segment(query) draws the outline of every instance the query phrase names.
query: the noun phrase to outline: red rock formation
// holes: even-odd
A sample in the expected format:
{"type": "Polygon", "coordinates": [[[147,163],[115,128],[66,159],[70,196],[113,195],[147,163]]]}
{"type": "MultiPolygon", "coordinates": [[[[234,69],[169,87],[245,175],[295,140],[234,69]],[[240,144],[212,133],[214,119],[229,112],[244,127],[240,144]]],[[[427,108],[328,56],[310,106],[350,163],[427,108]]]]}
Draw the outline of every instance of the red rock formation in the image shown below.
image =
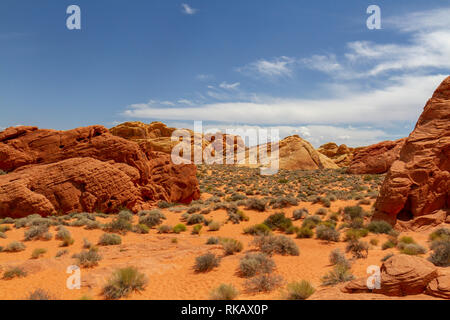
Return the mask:
{"type": "Polygon", "coordinates": [[[168,155],[157,153],[145,154],[136,143],[112,135],[103,126],[92,126],[67,131],[41,130],[35,127],[23,127],[9,128],[0,133],[0,169],[11,173],[0,176],[0,216],[8,216],[17,217],[37,213],[44,215],[59,214],[76,211],[93,211],[114,212],[123,206],[135,211],[149,207],[159,200],[174,202],[187,202],[200,198],[195,165],[173,165],[168,155]]]}
{"type": "MultiPolygon", "coordinates": [[[[380,190],[380,194],[375,205],[377,210],[373,219],[384,219],[394,224],[399,220],[414,223],[415,218],[432,214],[442,208],[448,214],[450,206],[450,79],[448,76],[441,84],[427,103],[415,127],[414,131],[410,134],[401,150],[399,160],[393,163],[380,190]]],[[[408,223],[402,223],[403,228],[408,228],[408,223]]]]}
{"type": "Polygon", "coordinates": [[[405,138],[394,141],[385,141],[364,148],[360,148],[354,151],[353,158],[348,169],[348,173],[355,174],[376,174],[387,173],[393,162],[399,158],[401,148],[402,148],[407,138],[405,138]]]}
{"type": "Polygon", "coordinates": [[[341,290],[348,293],[357,293],[370,292],[392,296],[402,296],[419,294],[425,291],[429,283],[438,277],[438,270],[431,262],[419,257],[400,254],[392,257],[382,264],[381,269],[381,279],[380,288],[371,290],[367,286],[367,278],[361,278],[350,282],[341,290]]]}

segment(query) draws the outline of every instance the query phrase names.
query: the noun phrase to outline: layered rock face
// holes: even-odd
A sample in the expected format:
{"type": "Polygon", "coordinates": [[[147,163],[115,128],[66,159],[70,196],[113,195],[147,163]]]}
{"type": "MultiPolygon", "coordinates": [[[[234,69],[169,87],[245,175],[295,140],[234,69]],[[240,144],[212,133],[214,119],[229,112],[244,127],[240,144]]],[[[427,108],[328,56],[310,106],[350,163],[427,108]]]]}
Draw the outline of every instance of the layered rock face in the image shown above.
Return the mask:
{"type": "Polygon", "coordinates": [[[339,146],[335,142],[330,142],[319,147],[319,148],[316,150],[329,158],[340,167],[348,167],[353,159],[353,154],[356,149],[354,148],[350,148],[343,144],[339,146]]]}
{"type": "Polygon", "coordinates": [[[195,165],[173,165],[168,155],[154,152],[144,153],[137,144],[112,135],[103,126],[91,126],[67,131],[46,130],[33,127],[19,127],[9,128],[0,133],[0,169],[10,173],[0,176],[0,216],[20,217],[35,213],[43,215],[85,211],[89,212],[100,211],[108,213],[125,207],[134,211],[149,208],[158,200],[174,202],[187,202],[200,198],[195,165]]]}
{"type": "Polygon", "coordinates": [[[360,293],[369,292],[391,296],[401,296],[414,295],[423,293],[442,298],[450,299],[450,285],[449,278],[450,274],[446,273],[434,266],[431,262],[419,257],[400,254],[392,257],[382,264],[380,269],[381,275],[380,288],[369,289],[367,285],[367,278],[362,278],[354,280],[346,284],[342,291],[348,293],[360,293]]]}
{"type": "Polygon", "coordinates": [[[348,169],[348,173],[355,174],[379,174],[386,173],[389,169],[394,161],[398,160],[400,155],[400,151],[405,143],[406,139],[405,138],[394,141],[385,141],[366,147],[355,150],[353,157],[348,169]]]}
{"type": "Polygon", "coordinates": [[[388,220],[393,224],[397,223],[406,228],[414,226],[414,222],[428,216],[433,220],[432,215],[448,214],[450,206],[450,76],[442,82],[426,105],[415,127],[414,131],[410,134],[401,150],[399,159],[393,163],[380,190],[380,194],[375,205],[377,211],[373,218],[388,220]]]}

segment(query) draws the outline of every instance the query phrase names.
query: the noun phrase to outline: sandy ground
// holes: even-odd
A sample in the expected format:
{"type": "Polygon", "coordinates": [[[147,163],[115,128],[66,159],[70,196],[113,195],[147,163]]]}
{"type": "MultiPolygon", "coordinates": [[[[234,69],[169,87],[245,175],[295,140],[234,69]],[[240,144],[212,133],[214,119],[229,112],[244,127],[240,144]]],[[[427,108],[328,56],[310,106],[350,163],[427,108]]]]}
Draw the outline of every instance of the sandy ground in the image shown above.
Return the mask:
{"type": "MultiPolygon", "coordinates": [[[[130,295],[127,299],[168,299],[172,300],[185,299],[208,299],[211,290],[223,283],[232,283],[240,292],[238,299],[281,299],[281,288],[265,294],[246,294],[243,284],[245,280],[236,273],[240,258],[254,249],[250,244],[254,237],[242,234],[243,228],[262,222],[270,214],[281,211],[271,209],[263,213],[244,210],[251,220],[237,224],[228,223],[223,225],[219,231],[210,232],[205,226],[201,235],[191,235],[192,226],[188,226],[188,230],[180,234],[158,234],[154,228],[148,234],[137,234],[130,232],[122,236],[122,244],[98,248],[103,258],[96,267],[89,269],[81,269],[82,287],[78,290],[68,290],[65,283],[70,274],[66,273],[67,267],[75,263],[72,254],[82,251],[83,237],[95,244],[104,232],[100,230],[86,230],[82,227],[67,227],[76,241],[68,248],[69,254],[55,259],[55,254],[61,249],[59,240],[24,242],[27,246],[25,251],[14,253],[0,252],[0,270],[5,270],[11,266],[21,266],[29,273],[26,277],[9,280],[0,279],[0,299],[24,299],[28,293],[38,288],[46,289],[54,299],[79,299],[84,296],[94,299],[103,299],[101,288],[116,268],[128,266],[135,266],[148,277],[149,281],[144,291],[130,295]],[[224,256],[220,245],[205,245],[206,240],[211,236],[236,238],[244,244],[244,251],[231,256],[224,256]],[[196,257],[207,252],[212,252],[222,256],[220,266],[212,271],[205,273],[196,273],[193,269],[196,257]],[[36,248],[44,248],[48,250],[41,259],[31,259],[31,253],[36,248]],[[177,239],[177,243],[172,242],[173,237],[177,239]]],[[[286,283],[304,279],[310,281],[318,290],[328,290],[321,286],[321,277],[331,269],[328,259],[330,251],[337,247],[345,251],[345,242],[327,243],[317,239],[295,239],[295,235],[289,235],[296,243],[300,250],[300,256],[285,256],[275,255],[273,258],[277,266],[276,274],[281,275],[286,283]]],[[[352,271],[356,277],[365,277],[368,265],[381,265],[380,259],[391,252],[396,253],[398,249],[381,250],[381,244],[385,241],[386,235],[370,235],[363,240],[368,241],[373,238],[379,239],[379,246],[371,248],[367,259],[359,259],[353,264],[352,271]]],[[[6,232],[8,239],[0,239],[0,246],[5,246],[13,240],[22,241],[25,229],[14,229],[6,232]]],[[[307,207],[311,213],[316,211],[321,205],[302,202],[299,206],[283,209],[287,217],[292,216],[292,211],[301,207],[307,207]]],[[[174,225],[180,222],[181,213],[176,213],[163,209],[167,219],[164,224],[174,225]]],[[[411,235],[418,243],[428,247],[427,238],[430,231],[419,233],[402,233],[402,235],[411,235]]],[[[205,216],[216,221],[225,222],[227,218],[225,210],[217,210],[205,216]]],[[[334,201],[330,209],[336,212],[340,206],[355,205],[357,201],[334,201]]],[[[431,299],[427,296],[409,297],[409,299],[431,299]]],[[[293,223],[300,227],[302,219],[293,223]]],[[[325,294],[324,299],[333,298],[325,294]]],[[[51,233],[56,233],[52,226],[51,233]]],[[[362,206],[368,210],[370,206],[362,206]]],[[[102,222],[107,220],[96,218],[102,222]]],[[[136,216],[133,223],[137,222],[136,216]]]]}

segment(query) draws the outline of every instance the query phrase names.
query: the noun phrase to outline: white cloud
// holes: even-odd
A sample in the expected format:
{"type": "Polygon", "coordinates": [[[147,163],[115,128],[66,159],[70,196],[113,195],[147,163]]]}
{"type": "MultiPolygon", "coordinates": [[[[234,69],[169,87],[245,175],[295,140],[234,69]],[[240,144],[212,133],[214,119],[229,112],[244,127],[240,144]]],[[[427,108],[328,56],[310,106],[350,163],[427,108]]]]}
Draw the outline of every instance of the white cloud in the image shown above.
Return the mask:
{"type": "Polygon", "coordinates": [[[181,99],[177,101],[180,104],[191,106],[195,105],[194,104],[193,102],[187,99],[181,99]]]}
{"type": "Polygon", "coordinates": [[[238,71],[243,73],[255,76],[274,77],[290,77],[293,71],[293,67],[296,63],[295,59],[284,56],[279,57],[271,60],[260,59],[260,60],[253,62],[243,67],[237,68],[238,71]]]}
{"type": "Polygon", "coordinates": [[[198,10],[193,8],[189,5],[185,3],[184,3],[180,6],[182,6],[182,12],[188,15],[192,15],[196,14],[198,10]]]}
{"type": "Polygon", "coordinates": [[[240,83],[239,82],[233,83],[230,84],[226,82],[222,82],[219,86],[220,88],[228,90],[237,89],[240,85],[240,83]]]}
{"type": "Polygon", "coordinates": [[[450,70],[450,8],[440,8],[442,9],[411,13],[403,16],[392,17],[384,19],[383,23],[390,29],[407,35],[405,43],[376,43],[368,41],[355,41],[347,44],[347,51],[340,60],[333,55],[325,56],[316,55],[301,60],[305,66],[327,73],[337,78],[352,79],[365,78],[384,75],[394,72],[400,73],[413,72],[420,72],[445,69],[450,70]]]}
{"type": "Polygon", "coordinates": [[[445,75],[435,75],[433,76],[411,76],[399,77],[390,79],[385,87],[368,91],[350,91],[341,96],[321,99],[296,99],[266,98],[260,101],[227,102],[206,104],[192,107],[159,108],[148,104],[147,108],[131,106],[124,112],[124,116],[138,118],[155,118],[169,120],[195,120],[214,121],[226,123],[233,123],[237,121],[241,123],[259,125],[326,124],[368,124],[385,125],[390,122],[401,121],[416,121],[425,103],[438,85],[445,77],[445,75]]]}
{"type": "Polygon", "coordinates": [[[336,60],[336,56],[332,54],[333,55],[313,55],[312,57],[308,58],[301,59],[301,61],[306,67],[328,73],[337,71],[342,69],[342,67],[336,60]]]}

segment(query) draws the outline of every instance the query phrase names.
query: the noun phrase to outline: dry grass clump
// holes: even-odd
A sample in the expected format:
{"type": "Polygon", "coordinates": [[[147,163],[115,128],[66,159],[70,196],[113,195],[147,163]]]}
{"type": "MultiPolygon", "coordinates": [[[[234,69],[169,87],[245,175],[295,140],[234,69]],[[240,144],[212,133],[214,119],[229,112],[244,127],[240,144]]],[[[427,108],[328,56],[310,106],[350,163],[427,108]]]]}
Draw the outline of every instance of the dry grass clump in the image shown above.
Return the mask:
{"type": "Polygon", "coordinates": [[[141,273],[134,267],[126,267],[128,268],[117,269],[113,274],[104,288],[102,292],[106,299],[118,299],[127,296],[134,291],[142,291],[146,286],[148,281],[145,275],[141,273]]]}
{"type": "Polygon", "coordinates": [[[210,295],[210,299],[213,300],[234,300],[238,295],[239,294],[236,288],[231,284],[221,284],[220,286],[211,291],[210,295]]]}
{"type": "Polygon", "coordinates": [[[301,253],[298,247],[292,239],[282,235],[277,236],[271,235],[267,236],[259,236],[255,237],[252,243],[258,247],[260,251],[269,255],[275,254],[275,253],[283,255],[290,255],[297,256],[301,253]]]}
{"type": "Polygon", "coordinates": [[[196,258],[196,261],[194,266],[194,270],[197,272],[207,272],[213,270],[214,268],[219,266],[220,262],[220,258],[216,257],[216,255],[211,253],[207,253],[196,258]]]}
{"type": "Polygon", "coordinates": [[[293,282],[288,284],[286,288],[286,290],[283,295],[284,299],[289,300],[305,300],[311,296],[315,291],[315,289],[311,284],[311,283],[305,280],[301,280],[300,282],[293,282]]]}

